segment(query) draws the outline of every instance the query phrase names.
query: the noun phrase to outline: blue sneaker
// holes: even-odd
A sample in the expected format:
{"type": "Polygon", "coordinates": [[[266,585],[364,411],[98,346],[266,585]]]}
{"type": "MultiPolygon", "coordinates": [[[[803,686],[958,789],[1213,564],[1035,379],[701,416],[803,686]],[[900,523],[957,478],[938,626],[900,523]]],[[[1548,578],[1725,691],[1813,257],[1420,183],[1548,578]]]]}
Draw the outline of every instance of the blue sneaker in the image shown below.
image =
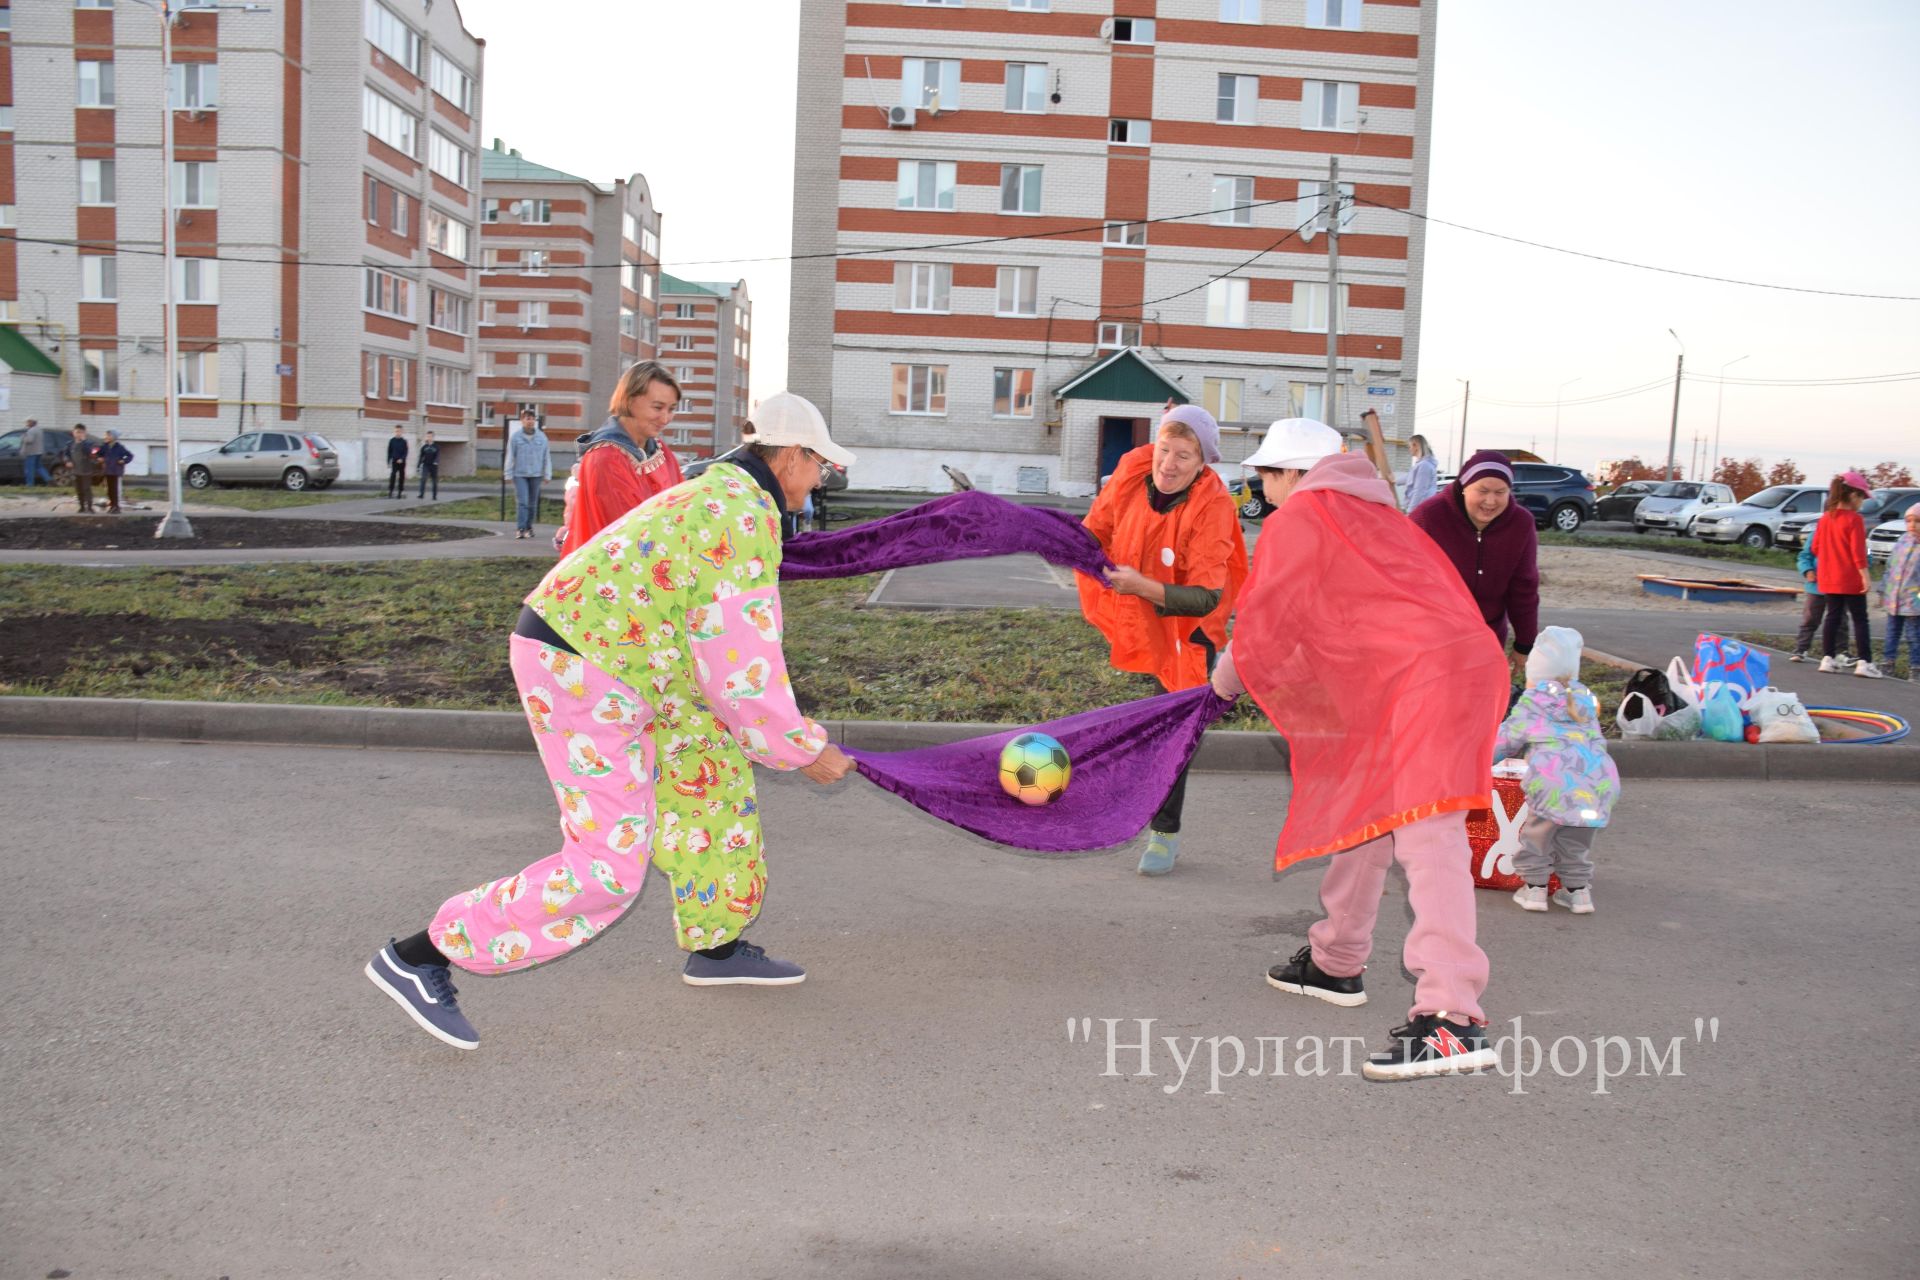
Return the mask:
{"type": "Polygon", "coordinates": [[[697,952],[690,954],[683,970],[683,982],[697,986],[734,985],[795,985],[805,980],[805,970],[798,965],[769,957],[764,949],[740,940],[730,956],[723,960],[697,952]]]}
{"type": "Polygon", "coordinates": [[[448,966],[412,966],[401,960],[390,941],[366,966],[364,972],[375,985],[392,997],[422,1029],[445,1043],[464,1050],[477,1049],[478,1033],[459,1008],[448,966]]]}
{"type": "Polygon", "coordinates": [[[1138,868],[1138,874],[1149,876],[1160,876],[1169,873],[1173,868],[1178,852],[1180,840],[1179,834],[1153,831],[1138,868]]]}

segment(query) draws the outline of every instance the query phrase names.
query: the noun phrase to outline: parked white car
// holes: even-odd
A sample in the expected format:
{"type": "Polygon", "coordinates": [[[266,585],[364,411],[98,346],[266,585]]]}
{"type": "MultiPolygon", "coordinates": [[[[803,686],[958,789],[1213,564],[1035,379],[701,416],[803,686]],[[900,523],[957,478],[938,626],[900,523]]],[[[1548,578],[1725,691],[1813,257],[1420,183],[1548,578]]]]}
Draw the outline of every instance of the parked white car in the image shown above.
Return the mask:
{"type": "Polygon", "coordinates": [[[1819,513],[1826,494],[1826,485],[1772,485],[1736,505],[1711,508],[1698,513],[1693,519],[1692,530],[1694,536],[1709,542],[1737,542],[1753,550],[1766,550],[1773,545],[1776,532],[1784,518],[1796,515],[1811,515],[1819,513]]]}
{"type": "Polygon", "coordinates": [[[1883,522],[1873,527],[1869,532],[1867,541],[1869,561],[1885,562],[1889,558],[1895,545],[1906,531],[1905,519],[1901,518],[1883,522]]]}
{"type": "Polygon", "coordinates": [[[1730,486],[1721,483],[1674,481],[1656,485],[1635,508],[1632,516],[1636,532],[1663,531],[1688,536],[1696,517],[1709,507],[1731,505],[1736,501],[1730,486]]]}

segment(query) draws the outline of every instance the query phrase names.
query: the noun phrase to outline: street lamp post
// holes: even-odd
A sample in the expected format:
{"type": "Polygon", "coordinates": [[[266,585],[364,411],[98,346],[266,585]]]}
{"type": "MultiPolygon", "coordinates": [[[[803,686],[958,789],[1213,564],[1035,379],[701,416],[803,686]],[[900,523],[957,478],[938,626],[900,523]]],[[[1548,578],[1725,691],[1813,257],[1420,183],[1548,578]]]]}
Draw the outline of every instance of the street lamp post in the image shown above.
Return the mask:
{"type": "Polygon", "coordinates": [[[1711,479],[1711,468],[1718,465],[1720,457],[1721,425],[1721,412],[1724,400],[1724,377],[1726,370],[1733,365],[1750,358],[1750,355],[1744,355],[1722,364],[1720,375],[1721,380],[1717,394],[1713,455],[1709,464],[1710,474],[1704,478],[1711,479]]]}
{"type": "Polygon", "coordinates": [[[1565,388],[1581,381],[1582,377],[1576,377],[1561,384],[1556,390],[1554,432],[1554,456],[1557,460],[1559,454],[1561,396],[1565,388]]]}
{"type": "Polygon", "coordinates": [[[1673,329],[1669,328],[1669,332],[1681,349],[1677,359],[1669,442],[1669,448],[1664,478],[1669,481],[1673,481],[1677,443],[1677,423],[1684,364],[1684,344],[1673,329]]]}
{"type": "Polygon", "coordinates": [[[1467,421],[1470,405],[1471,383],[1470,379],[1455,379],[1464,386],[1459,445],[1457,453],[1456,472],[1464,465],[1464,445],[1466,437],[1467,421]]]}
{"type": "Polygon", "coordinates": [[[178,401],[179,380],[176,285],[175,207],[171,173],[174,153],[173,105],[171,91],[171,29],[176,17],[186,13],[229,11],[262,12],[268,7],[255,3],[210,3],[174,4],[172,0],[134,0],[156,13],[160,22],[160,52],[162,100],[163,269],[165,296],[165,422],[169,476],[167,513],[155,530],[155,538],[191,538],[192,529],[182,510],[182,478],[179,464],[178,401]]]}

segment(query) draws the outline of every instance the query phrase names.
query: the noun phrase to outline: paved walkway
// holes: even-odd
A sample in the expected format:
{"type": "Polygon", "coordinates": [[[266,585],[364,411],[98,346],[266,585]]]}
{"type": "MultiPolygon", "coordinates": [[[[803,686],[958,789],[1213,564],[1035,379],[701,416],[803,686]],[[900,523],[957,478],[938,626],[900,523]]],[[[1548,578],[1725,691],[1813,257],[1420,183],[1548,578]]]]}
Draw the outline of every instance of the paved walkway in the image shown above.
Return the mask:
{"type": "Polygon", "coordinates": [[[550,786],[529,757],[245,746],[0,742],[0,868],[25,895],[8,920],[9,981],[0,985],[0,1272],[8,1276],[670,1276],[718,1273],[811,1280],[1326,1277],[1398,1274],[1411,1258],[1470,1259],[1474,1276],[1901,1276],[1920,1248],[1909,1078],[1920,1026],[1896,1011],[1911,1000],[1914,801],[1882,786],[1635,782],[1598,843],[1597,915],[1524,915],[1500,894],[1476,894],[1495,1034],[1536,1036],[1572,1072],[1375,1086],[1341,1071],[1407,1009],[1405,882],[1390,876],[1363,1008],[1349,1011],[1273,991],[1263,973],[1299,947],[1317,911],[1318,863],[1273,880],[1269,859],[1288,793],[1273,777],[1194,775],[1181,865],[1164,881],[1137,877],[1134,850],[1075,858],[1025,857],[959,834],[856,779],[824,791],[795,776],[765,777],[760,791],[774,881],[753,940],[809,966],[799,988],[699,990],[680,983],[662,882],[651,883],[625,923],[569,958],[512,979],[462,978],[461,997],[484,1039],[466,1055],[427,1038],[361,975],[374,946],[420,926],[444,896],[518,869],[556,839],[550,786]],[[1597,1095],[1593,1040],[1608,1036],[1608,1070],[1631,1066],[1597,1095]],[[84,818],[47,799],[95,777],[84,818]],[[1639,1046],[1667,1055],[1656,1077],[1639,1046]]]}

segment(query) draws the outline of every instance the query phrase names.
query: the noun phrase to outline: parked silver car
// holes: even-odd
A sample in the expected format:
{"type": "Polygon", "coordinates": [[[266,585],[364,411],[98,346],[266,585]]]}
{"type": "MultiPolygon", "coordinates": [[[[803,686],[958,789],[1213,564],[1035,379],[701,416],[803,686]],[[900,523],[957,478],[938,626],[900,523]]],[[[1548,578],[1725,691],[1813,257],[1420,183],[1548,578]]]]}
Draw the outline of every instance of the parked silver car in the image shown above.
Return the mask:
{"type": "Polygon", "coordinates": [[[1693,536],[1709,542],[1736,542],[1753,550],[1765,550],[1772,546],[1779,526],[1786,518],[1797,515],[1814,515],[1820,511],[1826,492],[1825,485],[1771,485],[1734,506],[1712,508],[1695,515],[1692,526],[1693,536]]]}
{"type": "Polygon", "coordinates": [[[1632,517],[1636,532],[1643,533],[1653,530],[1677,533],[1688,537],[1695,518],[1708,507],[1734,504],[1736,500],[1731,487],[1721,483],[1673,481],[1656,485],[1633,511],[1632,517]]]}
{"type": "Polygon", "coordinates": [[[325,488],[339,477],[339,455],[325,437],[312,432],[262,431],[243,434],[217,449],[188,455],[180,462],[184,483],[192,489],[205,489],[213,485],[260,484],[275,485],[294,491],[325,488]]]}
{"type": "Polygon", "coordinates": [[[1868,554],[1870,562],[1874,561],[1883,562],[1889,559],[1895,545],[1907,531],[1904,518],[1889,520],[1871,528],[1868,537],[1868,554]]]}

